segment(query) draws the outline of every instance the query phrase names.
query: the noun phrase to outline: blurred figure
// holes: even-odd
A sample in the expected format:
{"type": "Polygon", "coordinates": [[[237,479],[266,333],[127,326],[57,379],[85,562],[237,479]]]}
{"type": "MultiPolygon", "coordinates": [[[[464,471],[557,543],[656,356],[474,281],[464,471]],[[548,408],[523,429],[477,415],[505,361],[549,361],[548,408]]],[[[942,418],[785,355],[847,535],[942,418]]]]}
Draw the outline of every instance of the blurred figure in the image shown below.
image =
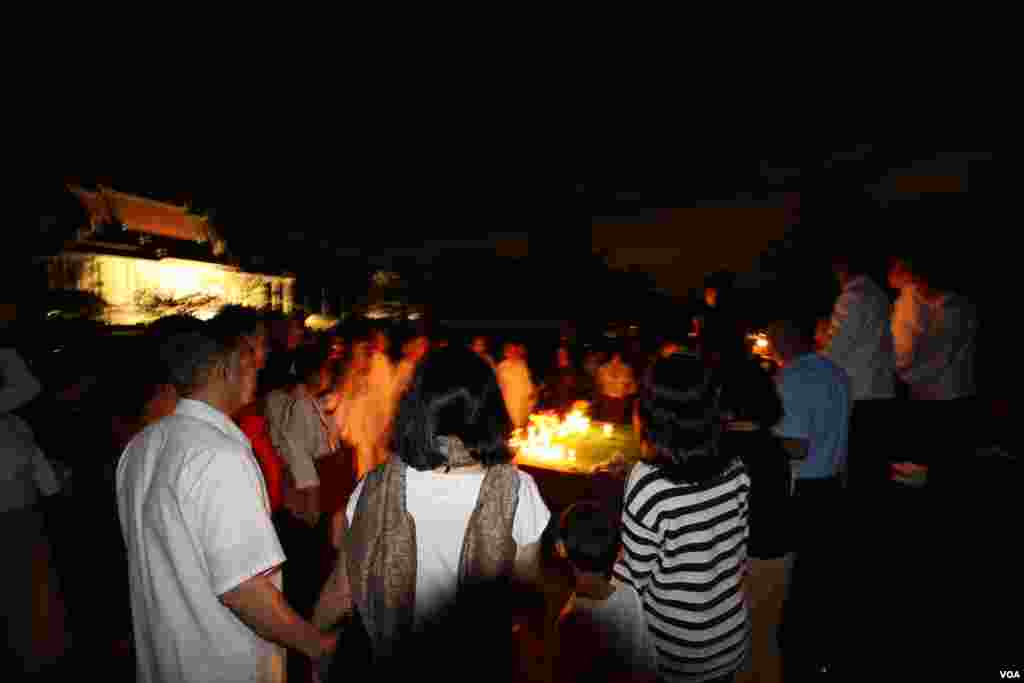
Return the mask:
{"type": "Polygon", "coordinates": [[[668,340],[663,342],[659,349],[658,356],[661,358],[667,358],[682,351],[683,347],[678,341],[668,340]]]}
{"type": "Polygon", "coordinates": [[[470,349],[488,363],[493,368],[497,367],[493,358],[488,351],[488,339],[484,336],[475,336],[470,345],[470,349]]]}
{"type": "MultiPolygon", "coordinates": [[[[44,497],[57,494],[60,485],[50,464],[42,453],[28,424],[11,412],[24,406],[40,393],[41,386],[17,351],[9,347],[0,347],[0,518],[5,538],[4,578],[0,603],[0,623],[5,633],[5,657],[0,661],[8,674],[16,677],[43,672],[45,666],[55,664],[66,648],[64,606],[58,594],[58,578],[53,566],[51,546],[45,532],[45,522],[40,503],[44,497]]],[[[0,311],[0,315],[14,317],[16,308],[4,306],[0,311]]]]}
{"type": "Polygon", "coordinates": [[[555,368],[545,383],[543,390],[545,408],[556,410],[563,413],[569,410],[574,402],[580,398],[580,382],[579,375],[572,361],[570,350],[567,346],[561,346],[556,350],[555,368]]]}
{"type": "Polygon", "coordinates": [[[584,354],[582,381],[580,389],[582,396],[596,404],[599,394],[597,384],[597,375],[600,368],[607,360],[607,354],[597,349],[592,349],[584,354]]]}
{"type": "Polygon", "coordinates": [[[406,391],[410,384],[417,365],[430,349],[430,340],[427,334],[418,334],[403,344],[403,356],[395,371],[394,390],[394,400],[396,404],[402,394],[406,391]]]}
{"type": "Polygon", "coordinates": [[[598,397],[596,414],[598,420],[624,425],[627,421],[627,408],[629,404],[629,399],[637,392],[637,385],[632,367],[625,362],[621,350],[615,349],[612,353],[611,360],[600,368],[597,375],[598,397]]]}
{"type": "Polygon", "coordinates": [[[339,400],[335,415],[342,439],[354,448],[355,454],[355,479],[360,479],[368,472],[387,459],[388,455],[386,444],[393,408],[393,370],[390,360],[386,354],[387,339],[383,332],[364,329],[355,333],[352,343],[350,360],[345,377],[341,384],[339,400]]]}
{"type": "Polygon", "coordinates": [[[504,358],[498,365],[496,371],[498,381],[514,428],[519,428],[525,426],[536,402],[536,391],[530,376],[529,368],[526,362],[526,350],[524,345],[517,343],[507,343],[504,348],[504,358]]]}
{"type": "Polygon", "coordinates": [[[699,336],[702,341],[728,335],[734,334],[738,326],[733,319],[733,313],[730,309],[730,296],[733,286],[733,277],[730,273],[716,272],[706,278],[704,288],[703,305],[700,313],[697,317],[699,336]]]}

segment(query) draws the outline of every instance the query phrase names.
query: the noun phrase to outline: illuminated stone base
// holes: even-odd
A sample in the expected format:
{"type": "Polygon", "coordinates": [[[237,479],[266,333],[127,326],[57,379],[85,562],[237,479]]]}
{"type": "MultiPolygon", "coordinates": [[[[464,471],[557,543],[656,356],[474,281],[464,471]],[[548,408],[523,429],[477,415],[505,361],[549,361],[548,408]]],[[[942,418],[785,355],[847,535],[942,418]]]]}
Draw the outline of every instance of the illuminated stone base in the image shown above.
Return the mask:
{"type": "Polygon", "coordinates": [[[156,260],[124,256],[83,252],[65,252],[49,259],[47,264],[49,288],[60,290],[74,290],[91,293],[103,299],[108,305],[103,316],[106,323],[117,325],[145,324],[165,315],[187,311],[199,318],[210,318],[225,304],[236,304],[290,313],[293,309],[294,278],[251,273],[220,264],[172,258],[156,260]]]}

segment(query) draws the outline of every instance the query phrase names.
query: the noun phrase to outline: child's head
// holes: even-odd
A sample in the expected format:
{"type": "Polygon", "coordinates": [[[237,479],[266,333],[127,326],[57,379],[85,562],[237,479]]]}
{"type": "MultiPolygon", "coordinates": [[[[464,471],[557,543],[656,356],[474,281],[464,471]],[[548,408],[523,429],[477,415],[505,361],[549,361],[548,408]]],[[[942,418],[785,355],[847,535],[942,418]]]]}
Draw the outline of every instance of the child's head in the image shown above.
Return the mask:
{"type": "Polygon", "coordinates": [[[583,501],[573,505],[564,511],[560,519],[559,536],[557,546],[558,554],[569,562],[578,573],[591,573],[610,576],[620,549],[620,535],[619,526],[614,517],[599,503],[591,501],[583,501]]]}

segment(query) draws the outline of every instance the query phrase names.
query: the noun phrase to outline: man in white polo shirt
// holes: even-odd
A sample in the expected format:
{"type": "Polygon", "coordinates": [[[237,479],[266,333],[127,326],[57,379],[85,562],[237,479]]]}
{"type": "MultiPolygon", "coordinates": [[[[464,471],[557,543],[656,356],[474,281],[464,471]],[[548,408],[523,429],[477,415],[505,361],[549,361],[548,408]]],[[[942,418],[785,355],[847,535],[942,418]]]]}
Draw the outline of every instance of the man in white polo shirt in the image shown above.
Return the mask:
{"type": "Polygon", "coordinates": [[[256,385],[256,365],[248,347],[237,337],[215,338],[212,333],[173,336],[162,348],[181,398],[174,414],[151,425],[133,439],[123,453],[117,469],[118,510],[129,556],[131,597],[139,682],[197,682],[284,681],[284,645],[317,660],[334,649],[337,638],[323,634],[293,611],[282,597],[280,568],[285,559],[271,522],[267,492],[250,443],[229,416],[250,401],[256,385]]]}

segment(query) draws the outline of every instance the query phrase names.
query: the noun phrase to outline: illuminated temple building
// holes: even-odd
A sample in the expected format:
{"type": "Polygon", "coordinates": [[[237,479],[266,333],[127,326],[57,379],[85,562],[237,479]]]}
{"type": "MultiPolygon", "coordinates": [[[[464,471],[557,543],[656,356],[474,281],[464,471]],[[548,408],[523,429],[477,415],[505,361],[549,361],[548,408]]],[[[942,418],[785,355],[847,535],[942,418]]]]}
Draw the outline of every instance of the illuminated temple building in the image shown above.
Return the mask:
{"type": "Polygon", "coordinates": [[[69,188],[86,209],[90,220],[60,254],[47,259],[48,286],[52,290],[73,290],[94,295],[105,301],[103,321],[115,325],[145,324],[165,315],[187,313],[202,318],[212,317],[222,306],[232,303],[290,313],[294,306],[295,277],[247,272],[229,262],[226,243],[207,218],[192,213],[188,208],[102,188],[92,191],[76,186],[69,188]]]}

